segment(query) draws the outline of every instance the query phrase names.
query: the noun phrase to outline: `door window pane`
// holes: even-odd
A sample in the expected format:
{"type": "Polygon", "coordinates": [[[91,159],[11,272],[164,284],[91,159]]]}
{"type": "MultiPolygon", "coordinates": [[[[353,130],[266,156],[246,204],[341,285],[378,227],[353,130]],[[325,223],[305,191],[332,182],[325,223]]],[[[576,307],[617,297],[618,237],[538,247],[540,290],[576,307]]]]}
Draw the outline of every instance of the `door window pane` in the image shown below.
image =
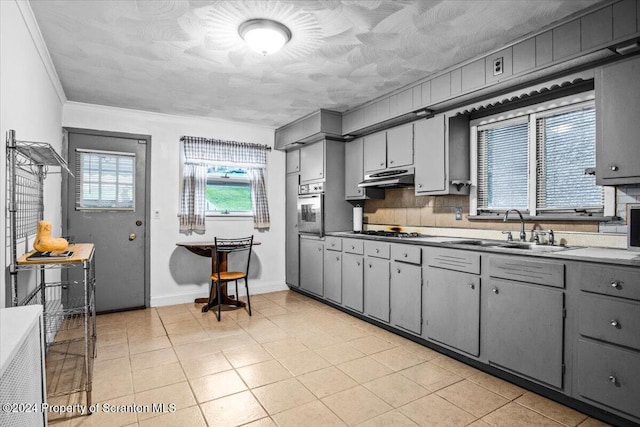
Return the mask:
{"type": "Polygon", "coordinates": [[[76,171],[76,210],[135,210],[135,154],[106,152],[87,150],[77,150],[76,171]]]}

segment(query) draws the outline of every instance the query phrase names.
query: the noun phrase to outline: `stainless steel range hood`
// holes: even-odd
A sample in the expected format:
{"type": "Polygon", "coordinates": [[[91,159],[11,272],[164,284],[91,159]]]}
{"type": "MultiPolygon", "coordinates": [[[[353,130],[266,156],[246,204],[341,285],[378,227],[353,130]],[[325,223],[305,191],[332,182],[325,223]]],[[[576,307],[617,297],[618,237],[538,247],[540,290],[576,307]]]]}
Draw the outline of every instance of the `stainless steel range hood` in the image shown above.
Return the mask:
{"type": "Polygon", "coordinates": [[[409,168],[401,168],[372,173],[365,175],[364,180],[357,185],[360,187],[373,187],[382,188],[405,187],[413,186],[414,182],[414,167],[409,168]]]}

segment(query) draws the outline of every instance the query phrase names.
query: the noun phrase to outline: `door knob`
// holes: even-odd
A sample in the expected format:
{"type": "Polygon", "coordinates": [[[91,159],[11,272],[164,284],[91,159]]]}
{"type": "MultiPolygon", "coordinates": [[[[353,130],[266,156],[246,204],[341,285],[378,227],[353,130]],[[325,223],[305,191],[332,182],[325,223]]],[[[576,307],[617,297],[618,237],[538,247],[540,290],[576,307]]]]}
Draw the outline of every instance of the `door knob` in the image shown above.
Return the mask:
{"type": "Polygon", "coordinates": [[[136,237],[136,234],[135,233],[131,233],[128,238],[129,238],[129,241],[133,241],[136,237]]]}

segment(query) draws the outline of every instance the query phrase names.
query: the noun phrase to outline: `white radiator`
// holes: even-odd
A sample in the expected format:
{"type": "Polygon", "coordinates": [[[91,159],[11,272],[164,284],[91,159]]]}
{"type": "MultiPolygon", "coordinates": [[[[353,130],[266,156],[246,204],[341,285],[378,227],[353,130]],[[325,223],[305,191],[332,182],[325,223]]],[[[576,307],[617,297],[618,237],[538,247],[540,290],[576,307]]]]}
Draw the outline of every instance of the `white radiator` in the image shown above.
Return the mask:
{"type": "Polygon", "coordinates": [[[42,309],[41,305],[25,306],[0,309],[0,427],[16,427],[47,426],[47,412],[42,410],[42,405],[46,400],[46,386],[44,364],[44,351],[42,309]]]}

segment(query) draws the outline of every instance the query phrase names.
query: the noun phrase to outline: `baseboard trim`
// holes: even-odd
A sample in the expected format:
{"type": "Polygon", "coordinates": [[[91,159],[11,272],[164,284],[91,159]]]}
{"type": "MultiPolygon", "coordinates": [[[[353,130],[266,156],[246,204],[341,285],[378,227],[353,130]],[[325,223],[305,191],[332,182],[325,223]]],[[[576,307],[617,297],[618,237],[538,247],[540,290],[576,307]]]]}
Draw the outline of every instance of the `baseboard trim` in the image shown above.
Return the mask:
{"type": "MultiPolygon", "coordinates": [[[[208,295],[208,289],[203,291],[179,294],[160,296],[152,296],[150,300],[150,306],[155,307],[179,304],[183,304],[192,302],[197,298],[206,298],[208,295]]],[[[287,290],[289,289],[285,282],[250,282],[250,289],[251,295],[287,290]]],[[[240,281],[238,288],[240,297],[246,294],[244,291],[244,284],[240,281]]]]}

